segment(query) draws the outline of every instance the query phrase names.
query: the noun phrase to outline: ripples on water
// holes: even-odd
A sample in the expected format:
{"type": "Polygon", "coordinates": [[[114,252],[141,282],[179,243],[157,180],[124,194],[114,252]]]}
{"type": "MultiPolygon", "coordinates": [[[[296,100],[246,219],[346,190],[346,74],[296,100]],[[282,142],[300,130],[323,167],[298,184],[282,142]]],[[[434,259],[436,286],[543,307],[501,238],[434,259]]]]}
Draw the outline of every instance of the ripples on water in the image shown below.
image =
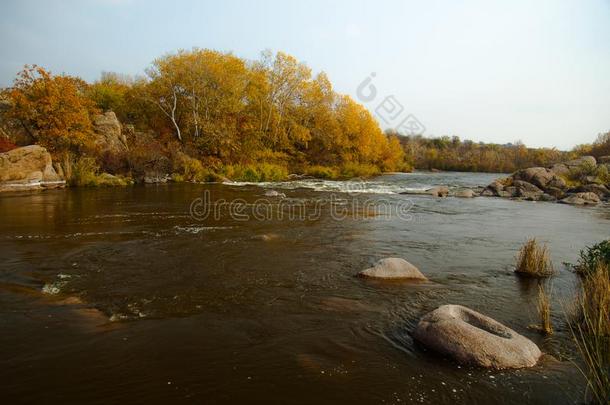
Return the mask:
{"type": "Polygon", "coordinates": [[[583,383],[577,370],[567,361],[573,354],[561,309],[577,280],[560,263],[575,260],[581,247],[608,237],[610,220],[607,207],[584,209],[549,203],[519,202],[487,198],[469,200],[397,194],[438,185],[473,187],[487,184],[498,175],[451,173],[386,175],[366,182],[303,181],[267,184],[203,185],[182,184],[128,188],[63,190],[23,195],[3,195],[0,199],[0,252],[4,260],[0,273],[1,371],[4,396],[10,403],[51,401],[64,403],[165,402],[398,403],[406,402],[445,403],[575,403],[581,398],[583,383]],[[460,367],[419,347],[409,335],[423,314],[445,303],[461,304],[483,312],[536,341],[544,351],[563,361],[546,360],[532,370],[494,372],[460,367]],[[189,204],[207,189],[215,199],[242,199],[253,205],[271,188],[285,192],[287,200],[303,202],[379,199],[397,205],[412,200],[412,221],[402,221],[391,215],[373,215],[336,221],[331,218],[326,205],[319,218],[299,220],[236,221],[226,217],[198,222],[189,215],[189,204]],[[560,274],[553,280],[555,336],[543,339],[526,327],[535,322],[536,283],[514,277],[511,267],[520,244],[531,235],[547,241],[560,274]],[[378,283],[353,277],[358,271],[387,256],[404,257],[419,267],[431,280],[431,284],[378,283]]]}

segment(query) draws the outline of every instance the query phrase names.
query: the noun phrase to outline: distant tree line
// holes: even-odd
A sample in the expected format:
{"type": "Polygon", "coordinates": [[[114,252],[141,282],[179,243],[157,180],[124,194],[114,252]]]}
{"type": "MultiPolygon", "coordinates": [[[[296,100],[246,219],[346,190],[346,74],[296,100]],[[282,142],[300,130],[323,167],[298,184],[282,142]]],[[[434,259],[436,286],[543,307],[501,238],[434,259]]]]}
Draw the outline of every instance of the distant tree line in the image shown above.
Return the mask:
{"type": "Polygon", "coordinates": [[[434,169],[452,171],[504,172],[509,173],[524,168],[538,166],[547,166],[588,154],[598,157],[610,154],[610,132],[599,136],[596,142],[590,145],[581,145],[570,151],[561,151],[554,148],[529,148],[520,142],[505,144],[494,144],[462,140],[456,136],[445,136],[428,138],[420,136],[402,136],[392,131],[386,131],[389,136],[398,136],[405,152],[407,161],[416,168],[427,170],[434,169]]]}

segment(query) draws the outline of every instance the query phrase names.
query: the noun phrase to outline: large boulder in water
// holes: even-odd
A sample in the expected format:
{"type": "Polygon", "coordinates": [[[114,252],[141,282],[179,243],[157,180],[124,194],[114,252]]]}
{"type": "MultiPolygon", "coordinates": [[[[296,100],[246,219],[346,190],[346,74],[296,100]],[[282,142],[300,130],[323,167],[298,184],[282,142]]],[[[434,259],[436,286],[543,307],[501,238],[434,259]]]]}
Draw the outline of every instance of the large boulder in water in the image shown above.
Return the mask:
{"type": "Polygon", "coordinates": [[[405,260],[400,258],[386,258],[379,261],[372,267],[364,270],[359,273],[359,276],[364,277],[383,279],[403,279],[424,280],[428,279],[420,272],[418,268],[405,260]]]}
{"type": "Polygon", "coordinates": [[[532,167],[515,172],[512,176],[513,179],[527,182],[536,186],[541,189],[545,189],[548,187],[565,188],[566,184],[564,180],[551,170],[543,167],[532,167]]]}
{"type": "Polygon", "coordinates": [[[425,346],[444,355],[450,356],[459,363],[497,369],[531,367],[535,365],[542,353],[535,343],[493,319],[468,308],[458,305],[444,305],[429,313],[421,319],[416,328],[414,334],[415,339],[425,346]]]}
{"type": "Polygon", "coordinates": [[[0,191],[29,190],[33,189],[61,187],[65,186],[65,182],[56,172],[53,167],[51,156],[44,147],[36,145],[31,145],[18,148],[0,154],[0,191]]]}

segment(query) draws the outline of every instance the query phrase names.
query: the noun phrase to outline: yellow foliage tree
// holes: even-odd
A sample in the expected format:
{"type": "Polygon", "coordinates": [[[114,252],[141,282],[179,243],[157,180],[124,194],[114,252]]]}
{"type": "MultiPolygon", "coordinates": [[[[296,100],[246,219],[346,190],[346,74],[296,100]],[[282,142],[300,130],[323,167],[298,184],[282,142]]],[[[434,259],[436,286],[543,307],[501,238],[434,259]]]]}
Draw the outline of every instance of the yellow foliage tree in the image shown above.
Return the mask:
{"type": "Polygon", "coordinates": [[[97,112],[94,102],[85,96],[86,83],[80,79],[68,76],[54,76],[39,66],[27,66],[19,73],[12,88],[8,89],[7,95],[11,103],[11,108],[7,114],[8,118],[18,121],[36,143],[43,145],[54,154],[75,153],[81,152],[90,143],[92,131],[91,114],[97,112]]]}

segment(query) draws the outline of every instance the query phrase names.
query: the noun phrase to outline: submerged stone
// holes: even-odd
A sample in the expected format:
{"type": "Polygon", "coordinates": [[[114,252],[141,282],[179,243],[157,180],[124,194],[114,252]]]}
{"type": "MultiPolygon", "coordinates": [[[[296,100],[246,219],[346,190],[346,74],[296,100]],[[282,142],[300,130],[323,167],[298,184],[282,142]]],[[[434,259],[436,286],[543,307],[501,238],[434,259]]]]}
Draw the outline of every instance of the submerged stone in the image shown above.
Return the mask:
{"type": "Polygon", "coordinates": [[[364,277],[384,279],[403,279],[426,280],[428,279],[420,272],[418,268],[405,260],[400,258],[387,258],[379,261],[372,267],[364,270],[359,273],[359,276],[364,277]]]}

